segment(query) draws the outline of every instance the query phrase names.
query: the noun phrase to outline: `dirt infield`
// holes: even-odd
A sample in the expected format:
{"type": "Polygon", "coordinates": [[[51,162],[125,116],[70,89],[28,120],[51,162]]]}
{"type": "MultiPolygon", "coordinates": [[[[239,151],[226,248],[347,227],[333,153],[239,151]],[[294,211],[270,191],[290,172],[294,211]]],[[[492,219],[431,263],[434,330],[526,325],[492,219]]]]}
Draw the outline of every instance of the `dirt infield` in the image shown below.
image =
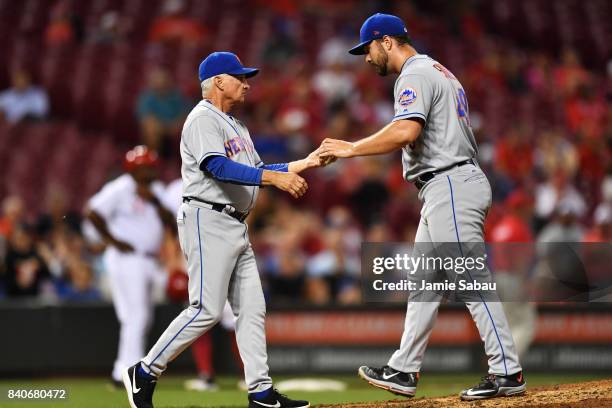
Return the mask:
{"type": "Polygon", "coordinates": [[[463,402],[456,396],[433,398],[421,398],[402,400],[396,399],[384,402],[328,405],[321,405],[317,408],[380,408],[384,407],[397,408],[443,408],[467,408],[471,407],[486,408],[492,407],[511,408],[564,408],[583,407],[587,408],[602,407],[612,407],[612,380],[605,380],[580,383],[530,388],[524,396],[499,398],[483,401],[463,402]]]}

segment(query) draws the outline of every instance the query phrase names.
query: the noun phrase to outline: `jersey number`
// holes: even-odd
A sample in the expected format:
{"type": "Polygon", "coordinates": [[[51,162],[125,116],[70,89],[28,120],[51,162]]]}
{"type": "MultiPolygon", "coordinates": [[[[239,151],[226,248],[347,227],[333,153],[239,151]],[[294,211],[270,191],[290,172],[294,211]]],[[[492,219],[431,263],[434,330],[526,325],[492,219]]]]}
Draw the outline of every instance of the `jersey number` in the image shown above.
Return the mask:
{"type": "Polygon", "coordinates": [[[467,98],[465,91],[461,88],[458,89],[457,98],[457,112],[459,117],[461,118],[465,118],[468,123],[468,125],[470,124],[469,113],[469,108],[467,98]]]}
{"type": "MultiPolygon", "coordinates": [[[[459,87],[457,97],[457,113],[460,118],[465,118],[469,126],[470,123],[469,116],[469,111],[467,97],[465,91],[459,87]]],[[[457,78],[446,68],[442,64],[437,63],[432,66],[439,71],[447,78],[454,80],[457,78]]]]}

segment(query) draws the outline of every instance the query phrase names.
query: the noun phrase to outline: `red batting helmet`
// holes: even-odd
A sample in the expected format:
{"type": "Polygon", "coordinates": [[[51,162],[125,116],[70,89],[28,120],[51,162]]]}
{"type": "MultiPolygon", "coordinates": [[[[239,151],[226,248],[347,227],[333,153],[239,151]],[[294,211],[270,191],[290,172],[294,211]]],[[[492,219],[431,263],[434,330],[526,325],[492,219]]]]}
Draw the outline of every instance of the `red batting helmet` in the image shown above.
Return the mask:
{"type": "Polygon", "coordinates": [[[187,273],[179,269],[174,269],[176,270],[171,271],[167,283],[166,292],[167,296],[171,301],[176,302],[184,302],[189,300],[188,285],[189,279],[187,273]]]}
{"type": "Polygon", "coordinates": [[[135,147],[126,153],[124,161],[124,166],[127,171],[131,171],[139,167],[144,166],[156,166],[159,162],[157,153],[154,151],[143,145],[140,145],[135,147]]]}

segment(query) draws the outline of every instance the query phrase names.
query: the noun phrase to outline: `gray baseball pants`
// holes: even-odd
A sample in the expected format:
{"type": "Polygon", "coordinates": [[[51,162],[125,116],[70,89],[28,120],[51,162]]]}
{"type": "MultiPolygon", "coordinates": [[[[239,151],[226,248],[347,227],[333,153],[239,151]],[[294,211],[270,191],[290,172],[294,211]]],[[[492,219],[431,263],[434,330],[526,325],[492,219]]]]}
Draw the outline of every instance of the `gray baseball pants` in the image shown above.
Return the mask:
{"type": "Polygon", "coordinates": [[[168,364],[201,335],[213,327],[222,317],[225,302],[227,298],[236,317],[236,338],[240,354],[244,364],[245,380],[251,392],[263,391],[271,386],[272,382],[268,374],[265,328],[266,306],[255,258],[247,233],[247,225],[226,214],[207,208],[195,201],[181,205],[177,219],[180,244],[188,263],[189,287],[189,305],[169,326],[142,361],[144,369],[157,377],[165,370],[168,364]]]}
{"type": "MultiPolygon", "coordinates": [[[[486,177],[479,167],[470,164],[454,168],[439,174],[425,185],[419,193],[419,198],[423,203],[420,222],[414,243],[458,243],[451,246],[446,244],[440,247],[452,253],[436,255],[453,257],[462,256],[462,243],[479,243],[484,242],[483,230],[485,218],[491,203],[491,189],[486,177]]],[[[509,375],[522,371],[510,329],[500,301],[483,300],[465,302],[475,322],[485,346],[485,351],[488,357],[489,373],[499,375],[509,375]]],[[[394,369],[405,372],[420,372],[427,344],[436,319],[440,301],[411,301],[409,297],[404,330],[399,349],[393,354],[388,364],[394,369]]]]}

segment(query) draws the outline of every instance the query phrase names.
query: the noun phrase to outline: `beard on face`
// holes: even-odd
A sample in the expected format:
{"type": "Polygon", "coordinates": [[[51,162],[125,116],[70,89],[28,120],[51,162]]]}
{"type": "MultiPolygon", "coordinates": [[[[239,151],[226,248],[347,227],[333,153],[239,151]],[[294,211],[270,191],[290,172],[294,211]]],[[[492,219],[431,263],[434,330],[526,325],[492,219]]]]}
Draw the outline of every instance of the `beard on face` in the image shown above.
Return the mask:
{"type": "Polygon", "coordinates": [[[371,64],[374,65],[376,71],[379,76],[385,76],[388,74],[388,70],[387,66],[388,62],[388,54],[380,44],[376,42],[379,52],[379,56],[375,62],[372,58],[371,64]]]}
{"type": "Polygon", "coordinates": [[[387,75],[388,74],[387,69],[386,63],[383,65],[381,65],[375,64],[375,69],[378,75],[383,77],[387,75]]]}

